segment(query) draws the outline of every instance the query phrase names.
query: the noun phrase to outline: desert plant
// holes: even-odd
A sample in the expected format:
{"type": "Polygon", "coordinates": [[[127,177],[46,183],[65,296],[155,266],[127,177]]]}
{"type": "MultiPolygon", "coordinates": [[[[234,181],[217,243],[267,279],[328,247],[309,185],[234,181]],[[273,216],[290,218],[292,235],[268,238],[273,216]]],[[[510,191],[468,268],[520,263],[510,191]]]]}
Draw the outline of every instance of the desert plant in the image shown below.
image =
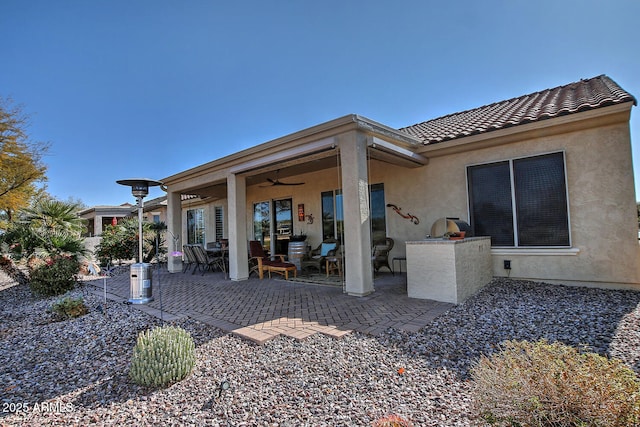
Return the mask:
{"type": "Polygon", "coordinates": [[[552,343],[542,340],[535,343],[523,341],[506,341],[500,351],[491,357],[482,357],[471,372],[474,384],[475,404],[480,415],[491,424],[514,426],[599,426],[618,427],[636,425],[640,422],[640,382],[633,371],[618,360],[608,358],[592,353],[584,352],[560,343],[552,343]]]}
{"type": "Polygon", "coordinates": [[[79,262],[75,257],[59,255],[48,258],[43,262],[32,264],[30,271],[30,287],[33,292],[39,295],[46,296],[51,296],[60,295],[74,288],[77,282],[77,276],[80,266],[79,262]]]}
{"type": "Polygon", "coordinates": [[[82,297],[74,298],[68,296],[64,298],[55,302],[52,306],[52,311],[63,317],[68,318],[76,318],[88,313],[88,309],[84,302],[82,297]]]}
{"type": "Polygon", "coordinates": [[[45,198],[36,202],[33,207],[21,211],[18,223],[19,239],[25,256],[29,256],[35,253],[42,257],[65,254],[75,256],[84,255],[86,251],[81,234],[84,229],[85,220],[78,216],[79,204],[59,201],[54,199],[45,198]]]}
{"type": "Polygon", "coordinates": [[[149,223],[149,233],[145,234],[144,249],[147,251],[145,257],[145,262],[151,262],[156,255],[163,257],[166,255],[167,251],[165,238],[167,230],[167,225],[163,222],[149,223]]]}
{"type": "Polygon", "coordinates": [[[138,337],[134,350],[129,375],[136,384],[147,387],[164,387],[181,380],[188,376],[195,365],[195,344],[189,333],[182,328],[170,326],[165,326],[141,332],[138,337]]]}

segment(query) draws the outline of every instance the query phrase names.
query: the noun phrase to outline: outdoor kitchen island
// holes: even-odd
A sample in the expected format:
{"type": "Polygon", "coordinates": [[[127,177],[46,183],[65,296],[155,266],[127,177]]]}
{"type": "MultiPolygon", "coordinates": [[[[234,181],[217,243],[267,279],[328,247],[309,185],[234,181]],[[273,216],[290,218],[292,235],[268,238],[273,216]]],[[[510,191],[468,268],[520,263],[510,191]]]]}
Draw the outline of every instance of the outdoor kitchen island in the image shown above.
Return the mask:
{"type": "Polygon", "coordinates": [[[457,304],[461,303],[476,293],[492,280],[491,237],[471,237],[460,240],[448,240],[441,238],[430,238],[421,241],[406,241],[407,291],[410,298],[428,299],[457,304]]]}

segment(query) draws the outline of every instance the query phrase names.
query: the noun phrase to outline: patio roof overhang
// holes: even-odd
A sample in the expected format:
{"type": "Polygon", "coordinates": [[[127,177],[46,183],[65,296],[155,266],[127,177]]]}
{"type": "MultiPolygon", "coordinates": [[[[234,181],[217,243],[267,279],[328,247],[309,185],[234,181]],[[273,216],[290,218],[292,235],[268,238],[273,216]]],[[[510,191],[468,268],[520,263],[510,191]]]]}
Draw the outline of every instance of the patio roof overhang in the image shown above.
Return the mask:
{"type": "Polygon", "coordinates": [[[352,114],[299,131],[213,161],[162,179],[172,190],[185,194],[194,194],[204,198],[220,199],[227,196],[226,177],[230,174],[246,176],[248,186],[263,182],[277,170],[281,179],[313,171],[328,169],[336,166],[337,145],[336,136],[352,131],[358,131],[369,136],[368,151],[370,158],[400,166],[412,168],[424,166],[428,163],[428,158],[415,152],[423,146],[419,139],[361,116],[352,114]]]}

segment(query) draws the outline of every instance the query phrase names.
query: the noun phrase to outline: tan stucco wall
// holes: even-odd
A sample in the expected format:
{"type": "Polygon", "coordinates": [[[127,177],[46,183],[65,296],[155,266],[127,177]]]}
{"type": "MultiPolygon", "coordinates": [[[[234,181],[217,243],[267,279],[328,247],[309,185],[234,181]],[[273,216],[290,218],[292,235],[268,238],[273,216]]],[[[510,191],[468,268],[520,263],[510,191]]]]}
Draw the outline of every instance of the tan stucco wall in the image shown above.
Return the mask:
{"type": "MultiPolygon", "coordinates": [[[[503,260],[510,259],[512,267],[510,277],[561,283],[640,289],[640,248],[638,244],[634,185],[628,120],[584,130],[571,127],[566,133],[529,133],[525,139],[512,138],[510,143],[464,152],[440,156],[424,153],[429,159],[429,164],[420,168],[410,169],[370,160],[369,184],[384,182],[386,201],[419,218],[420,223],[416,225],[387,208],[387,234],[397,242],[389,257],[404,256],[406,250],[404,242],[422,239],[429,234],[432,223],[442,217],[457,217],[469,223],[466,168],[471,165],[559,151],[566,153],[572,248],[564,250],[539,250],[535,252],[526,249],[492,250],[493,275],[507,276],[507,271],[503,269],[503,260]]],[[[294,233],[306,232],[310,246],[315,246],[321,242],[321,192],[340,188],[340,172],[337,168],[300,175],[289,181],[303,181],[306,185],[265,187],[258,185],[247,187],[246,223],[248,237],[253,239],[252,220],[253,203],[265,200],[292,197],[294,212],[294,233]],[[299,203],[305,204],[305,213],[314,215],[314,223],[298,222],[295,209],[299,203]]],[[[212,203],[225,206],[225,215],[229,214],[224,199],[212,203]]],[[[206,226],[212,225],[213,217],[206,226]]]]}
{"type": "MultiPolygon", "coordinates": [[[[428,234],[432,223],[443,216],[458,217],[468,222],[468,203],[466,183],[466,166],[564,150],[566,160],[572,242],[574,250],[556,251],[539,251],[550,255],[531,255],[527,250],[493,251],[493,267],[495,276],[507,276],[507,271],[503,269],[503,259],[512,260],[511,277],[516,277],[554,282],[640,288],[640,248],[638,244],[634,185],[629,130],[627,123],[605,127],[531,139],[480,150],[432,158],[427,166],[416,170],[391,167],[373,168],[372,181],[384,181],[387,201],[420,218],[420,225],[414,225],[389,210],[387,218],[389,235],[400,241],[418,239],[428,234]]],[[[394,256],[400,253],[401,245],[395,245],[394,256]]]]}

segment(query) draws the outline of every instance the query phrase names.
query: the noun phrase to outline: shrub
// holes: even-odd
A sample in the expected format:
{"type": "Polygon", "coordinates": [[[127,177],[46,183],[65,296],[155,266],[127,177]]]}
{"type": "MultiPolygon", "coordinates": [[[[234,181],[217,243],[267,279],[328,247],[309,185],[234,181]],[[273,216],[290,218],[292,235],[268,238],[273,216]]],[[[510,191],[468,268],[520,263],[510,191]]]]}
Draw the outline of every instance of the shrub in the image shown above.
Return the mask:
{"type": "Polygon", "coordinates": [[[51,296],[60,295],[74,288],[77,282],[76,277],[79,270],[80,264],[78,260],[72,257],[59,255],[49,258],[44,263],[32,265],[30,272],[30,286],[32,291],[38,295],[47,296],[51,296]]]}
{"type": "Polygon", "coordinates": [[[372,427],[411,427],[414,425],[410,421],[406,420],[398,415],[392,414],[379,419],[373,422],[372,427]]]}
{"type": "Polygon", "coordinates": [[[71,255],[75,257],[87,254],[81,234],[85,228],[83,219],[78,216],[79,205],[72,203],[59,201],[45,197],[35,201],[32,207],[20,210],[15,221],[11,222],[7,231],[0,239],[7,244],[14,259],[28,258],[36,254],[51,256],[59,256],[63,254],[71,255]]]}
{"type": "Polygon", "coordinates": [[[618,360],[606,358],[593,353],[582,353],[571,347],[558,343],[550,344],[543,340],[535,343],[511,341],[504,342],[503,350],[489,358],[483,356],[471,372],[474,384],[475,403],[480,415],[491,424],[525,426],[604,426],[617,427],[636,425],[640,422],[640,383],[634,372],[618,360]]]}
{"type": "Polygon", "coordinates": [[[189,333],[178,327],[165,326],[141,332],[134,347],[132,361],[129,376],[136,384],[147,387],[164,387],[186,378],[191,372],[195,364],[195,344],[189,333]]]}
{"type": "MultiPolygon", "coordinates": [[[[100,242],[95,249],[95,254],[102,265],[105,266],[119,260],[126,260],[137,258],[139,241],[138,234],[139,231],[137,218],[128,218],[122,220],[116,225],[110,225],[105,228],[102,233],[100,242]]],[[[164,235],[166,228],[165,223],[155,223],[143,222],[143,256],[144,260],[140,262],[150,262],[156,254],[156,236],[158,239],[158,249],[159,255],[166,254],[164,235]]]]}
{"type": "Polygon", "coordinates": [[[69,297],[65,297],[52,305],[52,310],[59,315],[66,318],[76,318],[88,313],[88,309],[85,304],[82,297],[74,298],[69,297]]]}

